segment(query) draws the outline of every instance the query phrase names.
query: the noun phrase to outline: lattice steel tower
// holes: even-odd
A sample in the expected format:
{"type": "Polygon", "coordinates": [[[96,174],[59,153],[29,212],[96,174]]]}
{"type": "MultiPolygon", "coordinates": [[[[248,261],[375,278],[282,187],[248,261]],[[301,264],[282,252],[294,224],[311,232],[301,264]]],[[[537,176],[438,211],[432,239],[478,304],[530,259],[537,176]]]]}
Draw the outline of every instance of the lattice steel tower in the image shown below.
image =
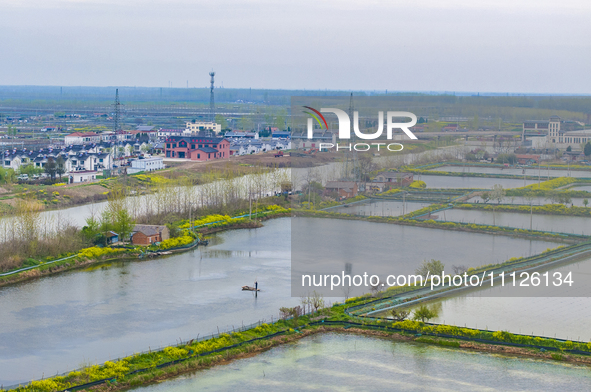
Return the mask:
{"type": "Polygon", "coordinates": [[[116,133],[119,129],[120,117],[121,104],[119,99],[118,90],[117,88],[116,90],[116,94],[115,101],[112,105],[114,109],[114,117],[113,115],[114,123],[113,129],[116,133]]]}
{"type": "Polygon", "coordinates": [[[215,114],[214,93],[214,81],[215,71],[214,73],[213,71],[208,74],[211,76],[210,97],[210,118],[211,122],[215,122],[215,114]]]}

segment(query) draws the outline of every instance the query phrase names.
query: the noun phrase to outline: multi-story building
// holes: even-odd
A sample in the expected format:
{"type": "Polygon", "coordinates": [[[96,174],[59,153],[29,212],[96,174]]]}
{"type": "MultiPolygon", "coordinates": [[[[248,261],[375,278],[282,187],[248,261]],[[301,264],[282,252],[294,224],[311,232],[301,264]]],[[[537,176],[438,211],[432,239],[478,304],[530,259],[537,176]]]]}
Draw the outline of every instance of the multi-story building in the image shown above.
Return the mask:
{"type": "Polygon", "coordinates": [[[187,122],[186,125],[186,130],[191,132],[191,134],[197,134],[201,131],[211,131],[217,134],[221,131],[221,125],[214,122],[187,122]]]}
{"type": "Polygon", "coordinates": [[[168,158],[177,158],[198,161],[204,161],[223,158],[227,158],[231,155],[229,149],[230,144],[227,139],[220,137],[188,136],[171,136],[165,139],[165,156],[168,158]]]}
{"type": "Polygon", "coordinates": [[[582,123],[570,121],[562,121],[558,116],[553,116],[547,121],[527,121],[523,123],[522,134],[523,145],[531,147],[535,149],[550,148],[557,148],[563,150],[570,147],[579,151],[581,145],[591,141],[591,129],[575,129],[583,127],[582,123]]]}

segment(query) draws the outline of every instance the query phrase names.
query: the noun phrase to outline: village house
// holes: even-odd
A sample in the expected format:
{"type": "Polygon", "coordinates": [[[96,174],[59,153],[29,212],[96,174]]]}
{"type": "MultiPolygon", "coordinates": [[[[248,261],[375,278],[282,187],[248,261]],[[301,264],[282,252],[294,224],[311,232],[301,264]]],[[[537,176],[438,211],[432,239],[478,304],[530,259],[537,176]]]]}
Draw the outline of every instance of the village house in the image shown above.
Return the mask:
{"type": "Polygon", "coordinates": [[[166,226],[160,225],[135,225],[130,237],[132,245],[149,245],[153,244],[157,242],[161,242],[170,238],[169,230],[166,226]]]}
{"type": "Polygon", "coordinates": [[[337,142],[337,132],[329,131],[314,130],[312,138],[308,138],[307,131],[293,132],[291,136],[292,144],[293,148],[302,150],[307,151],[313,149],[319,149],[321,143],[330,143],[336,146],[337,142]]]}
{"type": "Polygon", "coordinates": [[[540,159],[540,155],[526,154],[517,154],[516,157],[518,163],[523,165],[525,164],[529,165],[532,164],[536,164],[538,163],[540,159]]]}
{"type": "Polygon", "coordinates": [[[384,188],[403,187],[410,185],[413,181],[414,177],[413,173],[405,173],[389,171],[385,171],[377,174],[373,181],[375,183],[384,183],[384,188]]]}
{"type": "Polygon", "coordinates": [[[226,132],[224,136],[227,138],[238,139],[259,139],[259,135],[257,132],[237,131],[229,131],[231,132],[226,132]]]}
{"type": "Polygon", "coordinates": [[[344,199],[353,197],[357,196],[358,192],[358,187],[356,182],[352,181],[329,181],[326,183],[324,195],[328,195],[334,192],[338,195],[338,199],[344,199]]]}
{"type": "Polygon", "coordinates": [[[226,158],[230,157],[230,144],[227,139],[218,137],[189,136],[170,136],[165,141],[165,156],[168,158],[177,158],[198,161],[206,161],[215,159],[226,158]]]}
{"type": "Polygon", "coordinates": [[[131,167],[127,169],[127,174],[134,174],[140,172],[149,172],[166,168],[163,162],[163,158],[159,157],[151,157],[149,158],[144,158],[136,159],[131,161],[131,167]]]}
{"type": "Polygon", "coordinates": [[[78,171],[74,172],[70,172],[69,175],[69,183],[78,183],[89,182],[95,180],[97,175],[98,175],[97,171],[78,171]]]}
{"type": "Polygon", "coordinates": [[[101,140],[101,136],[94,132],[75,132],[68,135],[64,137],[64,143],[67,145],[88,144],[95,143],[99,143],[101,140]]]}

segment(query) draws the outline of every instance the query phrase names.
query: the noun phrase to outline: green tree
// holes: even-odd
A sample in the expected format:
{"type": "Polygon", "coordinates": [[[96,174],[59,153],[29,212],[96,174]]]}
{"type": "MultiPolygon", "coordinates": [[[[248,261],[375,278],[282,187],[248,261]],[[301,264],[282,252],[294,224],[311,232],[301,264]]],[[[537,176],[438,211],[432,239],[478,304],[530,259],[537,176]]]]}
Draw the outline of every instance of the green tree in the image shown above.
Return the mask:
{"type": "Polygon", "coordinates": [[[16,137],[17,132],[16,128],[12,127],[14,126],[9,124],[8,127],[7,131],[7,135],[12,137],[16,137]]]}
{"type": "Polygon", "coordinates": [[[285,129],[286,123],[286,117],[287,113],[285,109],[281,109],[283,110],[280,110],[276,117],[275,116],[274,126],[278,128],[280,131],[285,129]]]}
{"type": "Polygon", "coordinates": [[[247,131],[251,131],[254,127],[254,125],[253,121],[250,117],[244,116],[242,117],[241,117],[239,122],[241,130],[247,131]]]}
{"type": "Polygon", "coordinates": [[[475,115],[472,122],[472,128],[473,130],[477,130],[479,127],[479,116],[477,115],[475,115]]]}
{"type": "Polygon", "coordinates": [[[586,197],[584,200],[583,198],[583,203],[586,208],[589,203],[588,199],[586,197]]]}
{"type": "Polygon", "coordinates": [[[113,222],[112,224],[113,219],[111,211],[105,209],[101,215],[101,217],[99,223],[99,232],[101,236],[101,241],[106,247],[107,243],[107,236],[106,236],[109,231],[113,230],[113,222]]]}
{"type": "Polygon", "coordinates": [[[500,204],[500,203],[504,198],[506,194],[505,190],[503,189],[502,185],[498,184],[495,184],[491,193],[491,197],[493,200],[497,200],[497,203],[500,204]]]}
{"type": "Polygon", "coordinates": [[[127,208],[126,190],[121,187],[117,187],[109,192],[108,199],[108,210],[111,226],[111,230],[115,231],[119,236],[120,241],[127,240],[136,223],[127,208]]]}
{"type": "Polygon", "coordinates": [[[487,203],[490,199],[490,193],[488,192],[483,192],[481,195],[481,197],[484,203],[487,203]]]}
{"type": "Polygon", "coordinates": [[[591,142],[587,142],[584,147],[584,155],[586,156],[590,156],[591,154],[591,142]]]}
{"type": "Polygon", "coordinates": [[[6,169],[0,166],[0,183],[7,184],[9,184],[15,182],[16,176],[16,175],[13,169],[6,169]]]}
{"type": "Polygon", "coordinates": [[[403,321],[409,316],[410,312],[406,310],[402,310],[392,309],[391,312],[392,317],[394,321],[403,321]]]}
{"type": "Polygon", "coordinates": [[[66,170],[65,165],[65,161],[62,155],[58,155],[58,156],[56,159],[56,173],[59,177],[61,181],[62,176],[65,172],[66,170]]]}
{"type": "Polygon", "coordinates": [[[49,157],[46,162],[44,166],[44,170],[47,175],[49,176],[52,181],[54,180],[57,172],[57,165],[53,157],[49,157]]]}
{"type": "Polygon", "coordinates": [[[113,229],[119,236],[120,242],[128,239],[135,225],[135,221],[132,216],[127,209],[123,208],[115,212],[113,222],[113,229]]]}
{"type": "Polygon", "coordinates": [[[572,151],[572,147],[569,145],[566,149],[567,152],[571,152],[572,151]]]}
{"type": "Polygon", "coordinates": [[[19,170],[19,174],[27,174],[30,176],[35,175],[33,174],[38,174],[43,170],[39,168],[37,168],[31,164],[26,164],[28,165],[24,165],[20,166],[19,170]]]}
{"type": "Polygon", "coordinates": [[[419,308],[414,311],[413,318],[415,320],[419,320],[423,322],[430,320],[430,319],[438,317],[438,316],[437,312],[431,309],[425,305],[421,305],[419,308]]]}
{"type": "Polygon", "coordinates": [[[510,153],[512,154],[499,154],[497,158],[497,162],[499,163],[503,163],[514,164],[517,162],[517,158],[516,154],[510,153]]]}
{"type": "Polygon", "coordinates": [[[415,269],[415,274],[420,275],[426,278],[428,274],[429,275],[440,275],[444,271],[445,265],[439,260],[431,259],[430,261],[424,260],[419,268],[415,269]]]}
{"type": "Polygon", "coordinates": [[[221,114],[217,114],[215,117],[215,121],[216,123],[221,125],[221,129],[228,129],[228,124],[225,118],[221,114]]]}
{"type": "Polygon", "coordinates": [[[87,225],[82,228],[82,232],[86,239],[93,241],[95,240],[100,231],[101,222],[93,216],[90,216],[90,217],[86,219],[86,224],[87,225]]]}

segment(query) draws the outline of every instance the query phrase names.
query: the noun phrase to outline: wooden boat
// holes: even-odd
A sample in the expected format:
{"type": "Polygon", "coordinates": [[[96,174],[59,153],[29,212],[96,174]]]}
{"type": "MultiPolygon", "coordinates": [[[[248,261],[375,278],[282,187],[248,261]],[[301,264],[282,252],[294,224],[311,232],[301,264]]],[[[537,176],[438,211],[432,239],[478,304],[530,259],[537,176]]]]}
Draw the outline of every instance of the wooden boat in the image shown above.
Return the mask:
{"type": "Polygon", "coordinates": [[[242,291],[262,291],[259,289],[254,288],[256,287],[247,286],[242,286],[242,291]]]}

